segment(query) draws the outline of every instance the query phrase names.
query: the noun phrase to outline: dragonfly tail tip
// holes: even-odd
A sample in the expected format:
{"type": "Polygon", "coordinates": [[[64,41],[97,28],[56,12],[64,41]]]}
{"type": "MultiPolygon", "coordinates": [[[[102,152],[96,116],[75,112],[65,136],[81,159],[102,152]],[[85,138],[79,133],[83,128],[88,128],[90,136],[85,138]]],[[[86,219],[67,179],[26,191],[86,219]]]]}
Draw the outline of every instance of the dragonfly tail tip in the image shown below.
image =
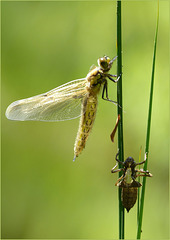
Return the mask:
{"type": "Polygon", "coordinates": [[[76,156],[74,156],[73,162],[75,162],[76,158],[76,156]]]}

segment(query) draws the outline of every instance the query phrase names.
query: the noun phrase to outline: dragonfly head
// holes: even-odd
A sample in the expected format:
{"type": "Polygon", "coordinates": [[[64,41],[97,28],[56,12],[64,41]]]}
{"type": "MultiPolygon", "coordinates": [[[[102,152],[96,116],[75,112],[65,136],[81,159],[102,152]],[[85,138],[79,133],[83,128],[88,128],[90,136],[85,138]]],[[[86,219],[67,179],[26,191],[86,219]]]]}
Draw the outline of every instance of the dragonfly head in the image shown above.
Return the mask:
{"type": "Polygon", "coordinates": [[[136,165],[136,164],[133,158],[131,157],[129,157],[125,160],[124,165],[126,168],[131,168],[132,169],[133,168],[134,169],[136,165]]]}
{"type": "Polygon", "coordinates": [[[111,67],[113,62],[117,57],[111,60],[108,56],[105,56],[98,59],[98,64],[101,69],[107,72],[108,71],[109,71],[111,67]]]}

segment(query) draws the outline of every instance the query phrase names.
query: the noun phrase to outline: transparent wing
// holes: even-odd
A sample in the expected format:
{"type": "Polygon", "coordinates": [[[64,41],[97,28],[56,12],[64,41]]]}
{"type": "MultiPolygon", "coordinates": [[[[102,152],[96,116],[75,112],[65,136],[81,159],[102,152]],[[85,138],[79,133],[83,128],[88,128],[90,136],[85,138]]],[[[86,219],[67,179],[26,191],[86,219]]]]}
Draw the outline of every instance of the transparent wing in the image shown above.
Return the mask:
{"type": "Polygon", "coordinates": [[[46,93],[25,99],[16,101],[9,105],[6,111],[6,117],[11,120],[28,121],[26,120],[45,121],[60,121],[67,120],[79,117],[81,114],[81,108],[82,100],[85,96],[87,92],[86,89],[86,79],[84,78],[69,82],[54,89],[46,93]]]}

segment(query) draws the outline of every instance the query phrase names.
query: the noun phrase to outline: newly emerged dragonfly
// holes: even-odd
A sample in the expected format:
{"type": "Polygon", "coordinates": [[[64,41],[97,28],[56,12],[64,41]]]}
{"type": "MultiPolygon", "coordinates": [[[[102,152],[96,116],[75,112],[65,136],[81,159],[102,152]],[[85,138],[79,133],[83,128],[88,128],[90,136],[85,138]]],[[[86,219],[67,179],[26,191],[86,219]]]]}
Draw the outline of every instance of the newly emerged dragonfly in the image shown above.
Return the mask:
{"type": "Polygon", "coordinates": [[[143,185],[139,182],[135,180],[138,176],[148,177],[152,177],[152,174],[148,172],[150,171],[145,171],[142,169],[135,169],[135,167],[139,165],[144,164],[146,160],[142,161],[143,162],[136,163],[132,157],[128,157],[124,162],[121,162],[117,157],[119,153],[117,153],[116,157],[116,161],[122,165],[124,167],[116,170],[114,170],[117,166],[118,164],[115,165],[111,171],[113,173],[123,171],[123,175],[119,178],[115,185],[122,189],[121,193],[121,197],[122,205],[126,208],[127,212],[133,207],[137,199],[137,196],[138,188],[142,186],[143,185]]]}
{"type": "Polygon", "coordinates": [[[97,107],[97,96],[102,86],[103,86],[102,97],[105,100],[115,103],[117,103],[109,99],[108,95],[107,80],[109,79],[114,82],[117,82],[119,78],[115,75],[112,75],[108,73],[111,68],[114,61],[117,57],[110,59],[107,55],[98,59],[98,66],[93,66],[85,78],[74,80],[58,87],[46,93],[25,99],[16,101],[9,105],[6,111],[6,117],[11,120],[25,121],[29,120],[40,121],[60,121],[72,119],[82,116],[81,117],[79,125],[79,129],[77,135],[74,148],[74,160],[81,152],[84,148],[88,137],[93,125],[95,118],[97,107]]]}

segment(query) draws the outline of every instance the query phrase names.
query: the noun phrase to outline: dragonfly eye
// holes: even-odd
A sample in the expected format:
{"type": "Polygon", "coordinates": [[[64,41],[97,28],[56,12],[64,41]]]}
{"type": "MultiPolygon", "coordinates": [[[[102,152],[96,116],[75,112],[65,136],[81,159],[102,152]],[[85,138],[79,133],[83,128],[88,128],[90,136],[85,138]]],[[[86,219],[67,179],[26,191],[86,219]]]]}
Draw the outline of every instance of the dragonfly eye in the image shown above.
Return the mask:
{"type": "Polygon", "coordinates": [[[109,57],[105,56],[103,57],[98,59],[98,65],[104,70],[109,70],[111,66],[110,65],[110,61],[111,61],[109,57]]]}
{"type": "Polygon", "coordinates": [[[107,69],[108,67],[108,63],[106,61],[102,61],[100,64],[103,69],[107,69]]]}

